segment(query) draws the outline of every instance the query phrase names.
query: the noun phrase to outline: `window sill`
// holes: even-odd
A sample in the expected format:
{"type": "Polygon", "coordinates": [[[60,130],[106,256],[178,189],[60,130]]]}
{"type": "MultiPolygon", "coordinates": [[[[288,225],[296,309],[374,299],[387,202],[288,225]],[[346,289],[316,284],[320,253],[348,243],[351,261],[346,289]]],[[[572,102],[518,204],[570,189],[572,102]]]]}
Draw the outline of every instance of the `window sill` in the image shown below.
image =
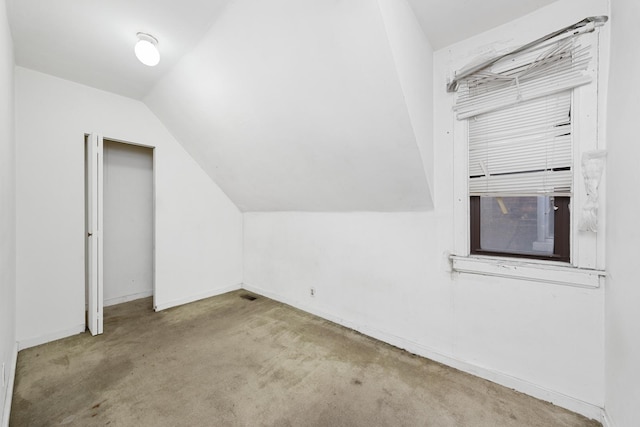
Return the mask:
{"type": "Polygon", "coordinates": [[[607,274],[601,270],[586,269],[570,266],[560,265],[550,262],[540,262],[518,261],[494,257],[468,256],[461,256],[451,255],[452,267],[456,272],[489,276],[502,277],[570,286],[585,288],[600,288],[600,278],[607,274]]]}

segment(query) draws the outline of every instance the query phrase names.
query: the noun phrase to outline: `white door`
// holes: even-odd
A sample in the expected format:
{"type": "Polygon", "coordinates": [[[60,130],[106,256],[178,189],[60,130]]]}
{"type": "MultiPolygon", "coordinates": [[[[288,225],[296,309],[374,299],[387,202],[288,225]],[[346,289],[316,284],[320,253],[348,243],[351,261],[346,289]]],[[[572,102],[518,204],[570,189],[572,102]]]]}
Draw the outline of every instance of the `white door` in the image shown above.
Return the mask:
{"type": "Polygon", "coordinates": [[[88,231],[87,236],[88,242],[87,246],[88,250],[88,281],[87,288],[88,296],[87,307],[88,313],[87,320],[89,329],[92,335],[102,334],[103,330],[103,242],[102,238],[103,230],[102,224],[103,184],[103,141],[101,135],[91,134],[87,138],[87,185],[88,231]]]}

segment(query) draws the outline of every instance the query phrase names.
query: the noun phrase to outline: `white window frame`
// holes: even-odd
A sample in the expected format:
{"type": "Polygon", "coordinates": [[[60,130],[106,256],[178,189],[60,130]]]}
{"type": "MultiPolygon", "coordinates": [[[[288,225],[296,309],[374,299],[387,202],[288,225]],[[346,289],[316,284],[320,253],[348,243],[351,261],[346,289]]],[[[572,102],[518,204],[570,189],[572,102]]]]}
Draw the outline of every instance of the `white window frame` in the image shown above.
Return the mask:
{"type": "MultiPolygon", "coordinates": [[[[478,255],[470,255],[470,218],[468,176],[468,120],[456,120],[454,111],[450,112],[453,118],[454,192],[454,250],[451,258],[453,271],[462,273],[514,278],[565,285],[593,288],[599,287],[605,275],[604,252],[606,214],[604,210],[606,203],[606,166],[599,188],[598,233],[579,231],[578,226],[582,207],[586,199],[581,161],[583,153],[598,149],[606,149],[604,124],[606,95],[601,87],[605,86],[608,69],[602,65],[609,63],[605,59],[609,52],[601,46],[608,46],[608,30],[600,29],[582,36],[585,43],[591,44],[593,58],[588,69],[594,80],[589,84],[573,89],[572,100],[573,188],[570,206],[571,210],[570,263],[540,260],[478,255]]],[[[461,69],[466,63],[451,64],[451,69],[461,69]]],[[[465,61],[472,59],[474,55],[470,55],[465,61]]]]}

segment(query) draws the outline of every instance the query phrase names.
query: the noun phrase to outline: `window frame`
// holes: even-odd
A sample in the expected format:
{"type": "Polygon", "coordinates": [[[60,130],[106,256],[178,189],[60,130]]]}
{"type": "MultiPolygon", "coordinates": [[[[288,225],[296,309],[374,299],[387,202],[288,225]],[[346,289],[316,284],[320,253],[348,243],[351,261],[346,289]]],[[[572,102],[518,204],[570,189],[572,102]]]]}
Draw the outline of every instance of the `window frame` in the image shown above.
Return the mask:
{"type": "MultiPolygon", "coordinates": [[[[522,278],[535,281],[531,272],[538,269],[542,272],[550,268],[559,271],[557,279],[543,281],[570,285],[581,276],[604,275],[604,237],[606,221],[606,166],[600,185],[600,201],[598,233],[582,232],[578,229],[580,213],[587,195],[582,175],[581,157],[584,152],[606,148],[604,137],[604,114],[598,112],[606,109],[606,92],[600,90],[601,82],[606,84],[608,71],[606,58],[609,35],[608,26],[585,35],[585,42],[592,45],[592,60],[587,71],[593,75],[593,83],[572,90],[573,188],[568,214],[570,218],[569,249],[569,262],[556,260],[509,257],[504,254],[472,254],[470,248],[471,229],[470,224],[471,206],[468,183],[468,120],[456,120],[454,112],[450,110],[451,135],[453,162],[453,221],[454,225],[453,248],[451,253],[452,271],[500,276],[505,272],[505,265],[509,265],[510,277],[517,277],[524,267],[527,271],[522,278]]],[[[449,51],[447,69],[451,72],[462,68],[474,57],[486,51],[494,51],[502,47],[498,41],[477,46],[468,45],[449,51]]],[[[447,94],[450,107],[454,102],[454,94],[447,94]]],[[[512,44],[518,43],[516,39],[511,40],[512,44]]]]}
{"type": "Polygon", "coordinates": [[[470,255],[477,255],[511,257],[521,259],[534,259],[570,263],[570,233],[571,229],[570,206],[570,197],[554,196],[554,203],[557,209],[554,210],[554,249],[552,255],[518,253],[486,250],[481,248],[481,196],[469,196],[470,216],[470,255]]]}

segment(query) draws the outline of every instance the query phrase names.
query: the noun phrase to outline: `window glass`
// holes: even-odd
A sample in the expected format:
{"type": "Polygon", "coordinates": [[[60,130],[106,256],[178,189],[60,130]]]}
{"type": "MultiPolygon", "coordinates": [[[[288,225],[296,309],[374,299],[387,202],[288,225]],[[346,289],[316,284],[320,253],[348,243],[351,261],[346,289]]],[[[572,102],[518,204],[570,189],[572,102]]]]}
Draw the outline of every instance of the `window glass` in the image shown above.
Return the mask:
{"type": "Polygon", "coordinates": [[[484,251],[545,256],[550,256],[554,254],[554,197],[546,196],[520,197],[480,197],[480,249],[484,251]]]}

